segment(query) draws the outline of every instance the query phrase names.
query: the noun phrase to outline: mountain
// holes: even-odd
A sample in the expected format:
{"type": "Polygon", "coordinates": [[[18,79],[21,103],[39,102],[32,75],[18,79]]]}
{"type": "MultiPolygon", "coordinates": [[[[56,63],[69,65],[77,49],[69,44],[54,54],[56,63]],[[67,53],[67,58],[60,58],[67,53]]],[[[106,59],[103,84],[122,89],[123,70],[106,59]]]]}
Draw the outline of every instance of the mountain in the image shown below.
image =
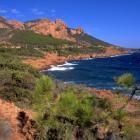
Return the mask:
{"type": "Polygon", "coordinates": [[[39,40],[39,42],[35,42],[36,44],[40,44],[40,40],[42,40],[43,43],[47,45],[49,44],[50,46],[49,42],[43,41],[48,39],[57,40],[58,42],[58,39],[65,44],[73,43],[73,44],[85,46],[97,46],[95,47],[101,46],[105,47],[112,46],[114,46],[101,40],[95,38],[91,36],[84,32],[84,30],[80,27],[79,27],[75,29],[68,27],[61,19],[57,19],[54,21],[52,21],[47,18],[30,21],[24,22],[19,21],[15,20],[9,20],[3,17],[0,17],[0,41],[5,41],[11,43],[26,44],[34,42],[35,41],[31,38],[36,38],[34,39],[39,40]],[[27,35],[28,37],[28,38],[26,37],[27,35]],[[20,35],[20,39],[19,37],[20,35]]]}

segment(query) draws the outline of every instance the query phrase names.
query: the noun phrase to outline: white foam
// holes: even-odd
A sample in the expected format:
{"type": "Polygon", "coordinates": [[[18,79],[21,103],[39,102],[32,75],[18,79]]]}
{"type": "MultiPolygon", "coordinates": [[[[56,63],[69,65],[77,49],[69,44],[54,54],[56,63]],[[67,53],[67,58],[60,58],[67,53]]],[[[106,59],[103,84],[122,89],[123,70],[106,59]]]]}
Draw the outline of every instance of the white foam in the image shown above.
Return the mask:
{"type": "Polygon", "coordinates": [[[84,58],[81,60],[91,60],[95,58],[93,58],[84,58]]]}
{"type": "Polygon", "coordinates": [[[50,71],[62,71],[71,70],[75,68],[73,67],[65,67],[58,65],[59,66],[54,66],[52,65],[50,69],[47,70],[50,71]]]}
{"type": "Polygon", "coordinates": [[[67,62],[66,60],[65,63],[62,65],[57,65],[60,66],[73,66],[78,64],[76,64],[67,62]]]}
{"type": "Polygon", "coordinates": [[[75,63],[72,63],[65,61],[65,63],[61,65],[55,65],[57,66],[52,65],[50,66],[52,67],[47,70],[43,70],[40,72],[51,71],[61,71],[72,70],[75,68],[71,66],[79,65],[75,63]]]}
{"type": "Polygon", "coordinates": [[[129,54],[124,54],[111,56],[113,58],[114,57],[118,57],[122,56],[131,55],[133,53],[127,53],[129,54]]]}

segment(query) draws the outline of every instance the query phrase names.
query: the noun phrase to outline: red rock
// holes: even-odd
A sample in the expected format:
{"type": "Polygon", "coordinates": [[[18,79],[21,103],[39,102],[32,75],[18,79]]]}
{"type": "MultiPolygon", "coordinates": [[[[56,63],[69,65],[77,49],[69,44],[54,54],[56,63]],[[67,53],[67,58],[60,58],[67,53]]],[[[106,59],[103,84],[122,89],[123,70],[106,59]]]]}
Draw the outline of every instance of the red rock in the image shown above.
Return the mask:
{"type": "Polygon", "coordinates": [[[19,21],[13,20],[12,20],[8,22],[11,26],[12,24],[15,29],[24,30],[25,28],[24,23],[19,21]]]}

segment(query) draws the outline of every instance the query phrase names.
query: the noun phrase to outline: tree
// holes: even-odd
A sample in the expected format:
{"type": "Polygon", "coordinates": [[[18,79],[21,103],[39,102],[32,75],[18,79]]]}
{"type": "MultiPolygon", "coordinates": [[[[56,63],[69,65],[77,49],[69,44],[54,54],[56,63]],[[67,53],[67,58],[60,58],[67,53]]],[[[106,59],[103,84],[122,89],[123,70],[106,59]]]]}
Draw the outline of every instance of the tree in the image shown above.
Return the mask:
{"type": "Polygon", "coordinates": [[[127,90],[131,90],[131,93],[129,99],[128,98],[127,102],[125,106],[123,106],[123,108],[131,101],[135,94],[136,94],[137,90],[140,90],[137,85],[136,82],[135,78],[134,77],[131,73],[126,73],[120,76],[116,79],[116,83],[120,86],[127,89],[127,90]]]}
{"type": "Polygon", "coordinates": [[[47,124],[45,117],[46,119],[47,113],[46,114],[47,109],[51,106],[52,95],[53,97],[52,91],[54,84],[52,80],[47,76],[42,76],[37,82],[34,95],[33,98],[33,107],[34,109],[37,113],[37,115],[35,119],[37,124],[37,127],[40,133],[40,137],[43,139],[45,139],[45,138],[46,129],[45,131],[46,126],[46,122],[47,124]]]}

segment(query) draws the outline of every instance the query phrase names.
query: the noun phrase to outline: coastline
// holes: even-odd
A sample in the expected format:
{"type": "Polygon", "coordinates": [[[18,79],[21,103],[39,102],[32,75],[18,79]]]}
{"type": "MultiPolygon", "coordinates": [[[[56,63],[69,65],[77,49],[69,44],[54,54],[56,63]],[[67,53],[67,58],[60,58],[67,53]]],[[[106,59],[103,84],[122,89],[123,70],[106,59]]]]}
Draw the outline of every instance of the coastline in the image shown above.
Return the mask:
{"type": "MultiPolygon", "coordinates": [[[[48,53],[43,57],[45,58],[35,59],[28,59],[23,61],[23,63],[29,64],[33,66],[36,69],[40,71],[45,71],[51,68],[53,67],[51,66],[55,66],[63,64],[67,61],[72,60],[79,60],[86,59],[103,58],[112,57],[116,57],[124,55],[130,55],[128,54],[133,53],[133,51],[126,49],[127,50],[119,51],[117,50],[113,51],[108,52],[110,51],[105,52],[107,53],[101,54],[90,54],[74,56],[70,56],[66,57],[62,56],[59,56],[55,53],[48,53]]],[[[108,94],[104,97],[111,96],[112,99],[112,93],[114,93],[110,90],[103,89],[99,90],[93,87],[94,88],[89,88],[92,90],[96,91],[98,93],[108,94]]],[[[140,99],[136,98],[135,98],[132,100],[139,101],[140,99]]],[[[125,98],[129,98],[128,97],[124,95],[125,98]]]]}
{"type": "Polygon", "coordinates": [[[50,68],[52,64],[53,65],[57,65],[65,63],[65,61],[74,60],[90,59],[91,58],[101,58],[112,57],[120,55],[125,55],[131,53],[131,50],[128,49],[122,50],[112,48],[108,48],[105,53],[96,53],[86,54],[82,54],[75,56],[58,56],[57,53],[46,53],[43,58],[29,58],[25,59],[22,61],[23,63],[31,65],[36,69],[41,71],[42,70],[46,70],[50,68]]]}

